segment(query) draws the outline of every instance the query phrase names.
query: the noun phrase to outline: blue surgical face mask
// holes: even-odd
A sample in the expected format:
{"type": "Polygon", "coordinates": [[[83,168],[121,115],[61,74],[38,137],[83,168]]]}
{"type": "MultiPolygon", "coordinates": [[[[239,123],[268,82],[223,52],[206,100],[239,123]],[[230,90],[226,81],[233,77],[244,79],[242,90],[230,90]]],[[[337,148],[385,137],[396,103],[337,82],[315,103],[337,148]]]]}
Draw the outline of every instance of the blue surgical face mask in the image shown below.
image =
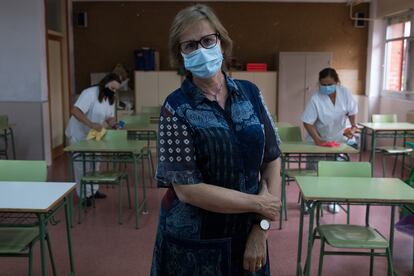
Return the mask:
{"type": "Polygon", "coordinates": [[[217,43],[213,48],[207,49],[200,47],[196,50],[188,54],[182,54],[184,60],[184,64],[185,68],[189,71],[196,77],[205,79],[210,78],[216,74],[220,69],[223,61],[223,57],[219,43],[217,43]]]}
{"type": "Polygon", "coordinates": [[[329,85],[323,86],[325,85],[320,85],[320,90],[319,90],[322,94],[329,95],[335,92],[336,90],[336,84],[331,84],[333,85],[329,85]]]}

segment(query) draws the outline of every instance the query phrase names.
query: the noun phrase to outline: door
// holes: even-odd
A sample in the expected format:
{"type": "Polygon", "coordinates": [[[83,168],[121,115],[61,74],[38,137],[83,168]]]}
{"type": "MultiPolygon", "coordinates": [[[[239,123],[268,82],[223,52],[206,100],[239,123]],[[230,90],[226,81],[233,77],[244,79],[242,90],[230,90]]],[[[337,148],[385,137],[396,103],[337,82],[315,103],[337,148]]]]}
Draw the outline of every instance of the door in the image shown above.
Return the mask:
{"type": "Polygon", "coordinates": [[[306,56],[306,72],[305,95],[304,101],[305,106],[312,94],[318,91],[319,87],[318,83],[319,77],[319,72],[323,69],[331,66],[331,58],[332,54],[325,52],[321,52],[319,53],[308,53],[306,56]]]}
{"type": "Polygon", "coordinates": [[[158,74],[158,105],[163,105],[164,102],[168,95],[177,89],[181,86],[181,78],[177,73],[176,71],[159,71],[158,74]]]}
{"type": "Polygon", "coordinates": [[[149,72],[139,71],[135,71],[135,109],[137,113],[141,112],[141,106],[158,106],[158,72],[154,71],[149,72]]]}
{"type": "Polygon", "coordinates": [[[287,122],[297,126],[301,126],[303,136],[306,136],[301,119],[301,115],[311,95],[318,90],[318,84],[319,72],[323,69],[330,66],[332,57],[332,53],[328,52],[281,52],[279,60],[279,70],[278,113],[278,121],[283,122],[287,122]]]}
{"type": "Polygon", "coordinates": [[[277,121],[282,122],[287,122],[291,124],[299,126],[302,125],[300,118],[300,115],[303,110],[306,79],[306,55],[303,53],[280,53],[279,66],[279,74],[278,111],[277,121]]]}
{"type": "Polygon", "coordinates": [[[54,159],[62,154],[63,154],[64,140],[64,118],[63,109],[64,111],[63,102],[63,83],[62,40],[60,37],[49,36],[48,41],[48,67],[49,101],[49,105],[51,129],[52,157],[54,159]]]}

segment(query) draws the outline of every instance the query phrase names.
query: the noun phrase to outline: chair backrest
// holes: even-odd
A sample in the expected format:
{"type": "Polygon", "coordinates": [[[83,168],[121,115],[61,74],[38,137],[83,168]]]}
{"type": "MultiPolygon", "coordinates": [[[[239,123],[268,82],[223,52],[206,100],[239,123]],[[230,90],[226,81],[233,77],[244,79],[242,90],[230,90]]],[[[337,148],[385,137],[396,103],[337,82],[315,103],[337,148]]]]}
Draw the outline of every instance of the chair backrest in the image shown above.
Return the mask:
{"type": "Polygon", "coordinates": [[[372,122],[375,123],[392,123],[397,122],[397,115],[395,114],[373,114],[372,117],[372,122]]]}
{"type": "Polygon", "coordinates": [[[372,177],[371,170],[371,164],[368,162],[355,162],[333,161],[318,161],[318,176],[324,176],[329,177],[327,176],[348,177],[372,177]]]}
{"type": "Polygon", "coordinates": [[[8,116],[6,115],[0,115],[0,126],[7,126],[8,124],[8,116]]]}
{"type": "Polygon", "coordinates": [[[46,161],[40,160],[0,160],[0,181],[30,181],[41,182],[47,180],[47,170],[46,161]]]}
{"type": "Polygon", "coordinates": [[[110,141],[123,139],[126,140],[127,138],[127,130],[110,130],[112,129],[106,131],[108,132],[103,136],[102,140],[105,141],[110,141]]]}
{"type": "Polygon", "coordinates": [[[142,106],[141,111],[143,113],[150,114],[154,114],[158,115],[160,114],[161,106],[142,106]]]}
{"type": "Polygon", "coordinates": [[[150,122],[151,115],[147,114],[141,114],[137,115],[132,115],[124,116],[121,118],[119,119],[125,122],[125,125],[132,124],[134,125],[145,124],[143,125],[151,123],[150,122]]]}
{"type": "Polygon", "coordinates": [[[300,127],[294,126],[292,127],[278,127],[278,133],[280,138],[282,142],[301,142],[302,140],[301,131],[300,127]]]}

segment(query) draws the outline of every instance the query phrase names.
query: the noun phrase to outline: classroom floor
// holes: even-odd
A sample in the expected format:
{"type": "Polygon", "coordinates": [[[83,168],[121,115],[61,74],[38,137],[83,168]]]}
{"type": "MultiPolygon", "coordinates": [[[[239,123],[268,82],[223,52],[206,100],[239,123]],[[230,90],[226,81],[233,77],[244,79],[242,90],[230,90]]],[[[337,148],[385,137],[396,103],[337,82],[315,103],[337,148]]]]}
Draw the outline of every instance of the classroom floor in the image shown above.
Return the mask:
{"type": "MultiPolygon", "coordinates": [[[[148,205],[149,215],[142,215],[141,228],[137,230],[134,227],[134,218],[132,210],[128,209],[124,199],[124,225],[118,225],[117,220],[116,189],[102,186],[101,190],[109,196],[105,199],[97,200],[96,209],[89,208],[86,216],[80,225],[75,222],[72,235],[76,275],[97,275],[101,276],[124,275],[149,275],[158,217],[160,201],[165,191],[152,186],[148,188],[148,205]]],[[[272,275],[290,276],[296,273],[296,264],[299,216],[299,206],[297,205],[298,189],[296,183],[292,183],[287,187],[288,203],[288,221],[284,223],[284,229],[279,231],[275,222],[269,234],[269,249],[272,275]]],[[[327,256],[324,261],[323,275],[347,276],[369,275],[369,257],[327,256]]],[[[394,249],[394,266],[398,275],[413,275],[412,261],[413,247],[413,239],[396,231],[394,249]]],[[[57,217],[63,221],[55,226],[48,225],[57,266],[58,275],[68,275],[69,270],[63,212],[57,217]]],[[[27,275],[27,258],[0,258],[0,276],[12,276],[27,275]]],[[[373,207],[371,213],[371,224],[387,236],[389,231],[390,207],[373,207]]],[[[58,158],[49,170],[49,181],[65,181],[67,177],[67,161],[65,157],[58,158]]],[[[351,223],[364,222],[364,207],[353,206],[351,213],[351,223]]],[[[386,258],[375,258],[374,275],[386,275],[386,258]]],[[[335,215],[325,212],[321,222],[345,222],[345,215],[342,211],[335,215]]],[[[319,251],[319,242],[315,241],[311,274],[316,276],[319,251]]],[[[40,275],[39,258],[39,248],[37,244],[34,253],[34,275],[40,275]]],[[[380,176],[380,166],[377,166],[375,175],[380,176]]],[[[391,164],[387,164],[387,168],[392,168],[391,164]]],[[[73,210],[76,214],[77,208],[73,210]]]]}

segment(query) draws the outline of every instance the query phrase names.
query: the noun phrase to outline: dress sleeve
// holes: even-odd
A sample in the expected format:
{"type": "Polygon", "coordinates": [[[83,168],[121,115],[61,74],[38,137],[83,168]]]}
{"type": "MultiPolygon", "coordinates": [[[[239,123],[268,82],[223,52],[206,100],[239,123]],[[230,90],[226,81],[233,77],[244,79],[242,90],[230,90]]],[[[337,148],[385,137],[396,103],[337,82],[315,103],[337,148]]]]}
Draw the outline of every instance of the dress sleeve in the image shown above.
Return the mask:
{"type": "Polygon", "coordinates": [[[184,118],[178,116],[174,109],[166,102],[161,110],[160,118],[157,141],[158,165],[157,166],[156,179],[159,187],[171,187],[172,184],[197,184],[203,182],[202,175],[196,163],[196,158],[193,140],[192,130],[184,118]]]}
{"type": "Polygon", "coordinates": [[[93,93],[94,91],[90,89],[87,89],[82,92],[77,100],[74,105],[76,107],[80,109],[83,113],[87,113],[90,108],[91,107],[93,102],[98,100],[95,93],[93,93]]]}
{"type": "Polygon", "coordinates": [[[263,162],[267,163],[272,161],[278,158],[280,154],[279,146],[281,141],[278,132],[277,128],[268,110],[263,97],[259,90],[259,94],[260,102],[259,100],[261,114],[260,115],[262,119],[264,128],[265,136],[265,145],[263,162]]]}
{"type": "Polygon", "coordinates": [[[355,115],[358,113],[358,106],[356,101],[351,92],[345,88],[345,92],[347,96],[348,101],[347,102],[347,110],[348,116],[355,115]]]}
{"type": "Polygon", "coordinates": [[[303,113],[302,114],[301,118],[303,122],[308,124],[313,125],[316,121],[318,117],[318,115],[315,103],[314,102],[311,98],[307,104],[303,113]]]}

